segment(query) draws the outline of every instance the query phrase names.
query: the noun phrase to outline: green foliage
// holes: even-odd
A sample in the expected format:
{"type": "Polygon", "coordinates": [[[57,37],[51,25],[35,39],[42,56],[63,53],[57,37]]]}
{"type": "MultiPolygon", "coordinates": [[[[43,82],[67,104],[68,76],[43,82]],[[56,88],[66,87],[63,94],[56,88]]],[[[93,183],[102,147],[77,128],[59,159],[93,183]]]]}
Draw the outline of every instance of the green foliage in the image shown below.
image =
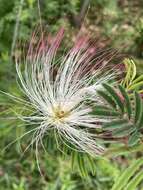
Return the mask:
{"type": "MultiPolygon", "coordinates": [[[[69,1],[65,2],[64,0],[56,1],[58,0],[46,0],[44,1],[39,1],[40,3],[41,14],[42,22],[45,28],[48,28],[49,30],[56,31],[60,28],[59,27],[68,25],[68,22],[65,20],[68,19],[67,15],[76,14],[79,9],[80,5],[80,4],[79,0],[69,1]]],[[[19,0],[12,0],[8,2],[6,5],[4,0],[0,0],[0,52],[6,53],[4,52],[10,53],[14,34],[14,28],[17,21],[17,16],[20,5],[21,6],[19,0]]],[[[19,20],[20,18],[20,26],[18,30],[18,35],[16,36],[16,40],[25,41],[29,38],[29,36],[34,28],[38,25],[40,18],[38,7],[38,1],[36,0],[26,0],[28,1],[24,1],[24,3],[22,6],[22,10],[19,20]]]]}
{"type": "Polygon", "coordinates": [[[79,170],[81,176],[84,177],[89,177],[89,176],[90,171],[93,176],[94,176],[96,172],[96,168],[95,161],[93,158],[94,157],[92,157],[87,154],[79,153],[75,151],[72,151],[71,156],[71,165],[74,172],[75,168],[79,170]]]}
{"type": "Polygon", "coordinates": [[[143,164],[143,159],[139,159],[135,161],[124,171],[124,172],[120,174],[116,181],[111,190],[124,190],[122,189],[131,190],[135,190],[142,181],[143,179],[143,173],[142,171],[138,171],[138,170],[143,164]]]}
{"type": "MultiPolygon", "coordinates": [[[[115,159],[92,158],[85,154],[67,150],[65,158],[62,158],[61,153],[57,148],[56,143],[52,141],[52,135],[48,136],[47,144],[46,148],[47,152],[43,152],[40,147],[39,153],[40,155],[40,166],[45,177],[45,180],[40,176],[35,159],[34,150],[27,151],[22,157],[23,152],[30,142],[31,138],[26,136],[22,141],[18,140],[14,145],[3,151],[0,151],[0,190],[71,190],[110,190],[114,181],[113,189],[123,189],[130,190],[141,189],[143,185],[141,182],[143,180],[142,171],[140,167],[142,164],[142,160],[138,160],[126,169],[126,163],[130,164],[130,154],[132,160],[136,160],[137,157],[142,156],[142,128],[143,119],[142,102],[140,95],[143,91],[142,59],[143,27],[142,1],[138,1],[92,0],[84,20],[83,31],[90,33],[100,40],[105,39],[101,44],[101,47],[110,46],[118,48],[123,52],[127,52],[134,57],[136,56],[138,66],[136,70],[136,63],[131,59],[125,59],[124,63],[126,71],[126,77],[118,87],[112,88],[106,83],[98,93],[106,103],[102,106],[96,105],[94,113],[101,117],[105,117],[109,118],[110,122],[104,122],[104,128],[105,132],[110,132],[107,144],[108,150],[104,155],[111,158],[119,156],[115,159]],[[125,173],[120,172],[121,166],[124,167],[125,173]],[[109,144],[111,139],[118,143],[109,144]],[[73,170],[71,170],[71,156],[72,158],[72,166],[73,170]],[[123,159],[120,155],[126,155],[123,159]],[[135,152],[140,152],[137,156],[135,152]],[[137,73],[141,73],[140,77],[137,73]],[[119,146],[120,142],[123,146],[119,146]]],[[[0,0],[0,89],[14,94],[20,97],[22,96],[17,89],[15,69],[15,65],[9,57],[10,54],[17,14],[20,4],[20,0],[0,0]]],[[[66,30],[68,45],[72,41],[74,30],[77,35],[75,25],[75,20],[78,21],[78,16],[83,1],[75,0],[68,1],[62,0],[47,0],[43,1],[39,0],[40,2],[42,22],[45,28],[49,30],[56,31],[59,27],[64,26],[66,30]]],[[[3,150],[3,148],[17,138],[24,134],[27,130],[23,123],[4,118],[3,115],[10,116],[14,116],[13,110],[17,112],[20,108],[12,103],[4,94],[0,96],[0,149],[3,150]]],[[[39,23],[39,12],[37,6],[37,0],[25,0],[20,18],[20,26],[18,32],[17,40],[26,41],[31,33],[32,29],[39,23]]]]}
{"type": "Polygon", "coordinates": [[[136,74],[137,76],[136,66],[133,60],[129,59],[125,59],[124,62],[126,74],[125,78],[122,80],[121,84],[129,91],[133,91],[135,90],[139,92],[140,93],[142,92],[143,82],[143,75],[141,75],[137,77],[136,74]]]}
{"type": "Polygon", "coordinates": [[[100,114],[97,107],[97,111],[95,107],[95,115],[101,116],[104,117],[106,116],[109,121],[105,122],[103,125],[103,130],[108,131],[110,132],[113,138],[121,138],[122,141],[125,136],[127,141],[128,139],[128,145],[130,146],[134,145],[139,142],[142,137],[142,132],[141,130],[143,126],[143,112],[142,105],[143,107],[143,102],[139,94],[135,91],[133,100],[130,96],[124,87],[120,84],[118,88],[114,88],[107,84],[103,84],[104,90],[105,91],[99,91],[99,95],[107,102],[106,107],[104,104],[104,108],[100,108],[100,114]],[[109,101],[109,96],[111,101],[109,101]]]}

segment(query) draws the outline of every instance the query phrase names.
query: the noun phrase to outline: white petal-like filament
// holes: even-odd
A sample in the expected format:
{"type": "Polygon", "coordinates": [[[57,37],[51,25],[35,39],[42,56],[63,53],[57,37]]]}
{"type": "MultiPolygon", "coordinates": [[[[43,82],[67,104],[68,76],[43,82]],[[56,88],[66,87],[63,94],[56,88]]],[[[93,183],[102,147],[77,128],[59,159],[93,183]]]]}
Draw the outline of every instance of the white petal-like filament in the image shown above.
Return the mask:
{"type": "Polygon", "coordinates": [[[95,132],[101,127],[100,123],[103,119],[97,117],[92,113],[94,104],[98,103],[102,103],[102,99],[99,98],[97,94],[97,90],[102,89],[102,83],[108,82],[114,78],[114,71],[110,68],[108,63],[114,55],[115,52],[110,50],[102,51],[97,50],[94,44],[90,44],[87,38],[81,38],[77,40],[74,46],[67,54],[63,56],[57,61],[56,56],[59,46],[63,37],[63,29],[61,29],[51,43],[41,37],[36,46],[33,44],[37,34],[33,34],[26,58],[24,62],[24,71],[23,68],[23,64],[19,61],[17,61],[16,66],[17,73],[20,81],[21,88],[25,95],[28,97],[30,105],[36,112],[28,116],[20,116],[23,120],[32,123],[39,123],[39,127],[32,142],[39,141],[45,135],[49,129],[55,129],[60,137],[62,136],[66,143],[69,142],[74,145],[77,150],[86,152],[92,155],[99,155],[105,150],[95,137],[98,134],[92,134],[93,128],[95,132]]]}

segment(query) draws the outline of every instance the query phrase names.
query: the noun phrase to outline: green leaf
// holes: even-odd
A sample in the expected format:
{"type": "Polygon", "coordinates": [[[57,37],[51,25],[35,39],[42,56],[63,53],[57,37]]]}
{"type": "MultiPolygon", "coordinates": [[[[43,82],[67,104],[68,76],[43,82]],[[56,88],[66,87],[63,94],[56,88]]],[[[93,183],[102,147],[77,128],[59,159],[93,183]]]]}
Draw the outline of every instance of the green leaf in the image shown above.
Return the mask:
{"type": "Polygon", "coordinates": [[[86,157],[91,171],[94,176],[95,174],[96,169],[95,171],[96,168],[95,165],[93,158],[89,155],[87,153],[86,157]]]}
{"type": "Polygon", "coordinates": [[[114,129],[121,128],[129,123],[128,122],[126,119],[119,119],[103,124],[103,129],[114,129]]]}
{"type": "Polygon", "coordinates": [[[139,140],[140,134],[140,133],[136,131],[129,137],[128,144],[130,146],[136,145],[139,140]]]}
{"type": "Polygon", "coordinates": [[[135,130],[134,126],[131,124],[125,124],[127,125],[123,125],[122,128],[121,128],[117,130],[115,130],[112,132],[113,136],[120,137],[128,136],[129,135],[135,130]]]}
{"type": "Polygon", "coordinates": [[[110,105],[114,108],[115,108],[116,104],[115,103],[111,97],[112,96],[110,96],[105,92],[98,90],[97,93],[110,105]]]}
{"type": "Polygon", "coordinates": [[[135,91],[134,95],[135,99],[135,119],[134,120],[135,124],[141,120],[142,114],[142,110],[143,112],[142,107],[142,100],[139,94],[135,91]]]}
{"type": "Polygon", "coordinates": [[[77,157],[77,155],[78,153],[74,151],[72,151],[71,156],[71,167],[73,171],[77,157]]]}
{"type": "Polygon", "coordinates": [[[105,109],[95,109],[93,112],[94,115],[101,116],[114,116],[112,117],[117,116],[121,116],[119,115],[121,114],[116,111],[105,109]]]}
{"type": "Polygon", "coordinates": [[[126,190],[135,190],[139,184],[143,179],[143,171],[142,170],[130,181],[131,182],[127,185],[126,190]]]}
{"type": "Polygon", "coordinates": [[[128,88],[128,86],[132,84],[132,82],[134,79],[136,75],[136,66],[133,60],[129,59],[125,59],[123,63],[124,63],[125,67],[127,72],[125,78],[122,82],[122,84],[128,88]]]}
{"type": "Polygon", "coordinates": [[[131,104],[130,99],[126,91],[123,87],[124,86],[119,85],[119,88],[121,93],[125,100],[126,109],[128,114],[129,119],[130,119],[132,112],[131,104]]]}
{"type": "Polygon", "coordinates": [[[78,165],[80,172],[81,176],[85,177],[89,176],[88,175],[87,171],[85,167],[84,156],[79,153],[77,155],[77,160],[78,158],[77,162],[78,160],[78,165]]]}
{"type": "Polygon", "coordinates": [[[137,74],[136,70],[136,66],[133,60],[132,59],[128,60],[130,61],[132,71],[131,76],[131,83],[133,81],[136,76],[136,72],[137,74]]]}
{"type": "Polygon", "coordinates": [[[112,98],[113,98],[120,109],[123,114],[124,112],[124,106],[119,96],[115,90],[114,90],[112,86],[111,88],[111,86],[107,84],[103,84],[104,87],[108,92],[112,98]]]}
{"type": "Polygon", "coordinates": [[[143,81],[143,75],[141,75],[135,79],[132,84],[135,84],[141,81],[143,81]]]}
{"type": "Polygon", "coordinates": [[[129,180],[134,174],[143,163],[143,159],[141,159],[143,158],[139,159],[135,161],[122,173],[116,181],[111,190],[121,190],[125,187],[127,186],[129,180]]]}
{"type": "Polygon", "coordinates": [[[136,125],[136,126],[139,130],[143,125],[143,110],[141,116],[136,125]]]}
{"type": "Polygon", "coordinates": [[[128,90],[136,90],[142,86],[143,86],[143,81],[136,83],[129,86],[128,90]]]}

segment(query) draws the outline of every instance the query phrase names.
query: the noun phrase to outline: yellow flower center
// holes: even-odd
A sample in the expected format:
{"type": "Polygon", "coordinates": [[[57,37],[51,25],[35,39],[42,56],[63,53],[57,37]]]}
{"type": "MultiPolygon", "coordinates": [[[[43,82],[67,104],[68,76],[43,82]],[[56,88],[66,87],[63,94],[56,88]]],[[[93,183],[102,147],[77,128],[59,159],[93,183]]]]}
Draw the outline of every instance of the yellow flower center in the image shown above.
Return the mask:
{"type": "Polygon", "coordinates": [[[67,117],[68,115],[69,117],[70,112],[69,111],[65,111],[62,109],[61,108],[59,105],[58,107],[54,108],[53,112],[54,110],[54,118],[53,116],[54,120],[64,121],[62,120],[67,117]]]}

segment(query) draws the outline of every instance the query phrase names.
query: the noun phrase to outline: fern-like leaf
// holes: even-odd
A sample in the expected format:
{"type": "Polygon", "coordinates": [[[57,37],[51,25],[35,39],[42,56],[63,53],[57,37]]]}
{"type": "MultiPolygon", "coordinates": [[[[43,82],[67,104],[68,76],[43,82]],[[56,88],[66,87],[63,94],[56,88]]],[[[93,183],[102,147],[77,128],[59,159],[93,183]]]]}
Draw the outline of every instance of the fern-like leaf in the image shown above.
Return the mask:
{"type": "Polygon", "coordinates": [[[142,158],[135,161],[126,169],[125,170],[119,177],[113,186],[111,190],[135,190],[140,182],[141,182],[142,179],[143,181],[143,172],[141,171],[137,172],[139,173],[137,175],[136,173],[138,169],[143,165],[143,159],[142,158]],[[137,176],[133,176],[135,175],[136,174],[136,175],[137,176]]]}
{"type": "Polygon", "coordinates": [[[105,117],[109,118],[108,120],[103,123],[103,130],[110,132],[110,136],[114,138],[114,139],[118,138],[122,138],[126,137],[126,140],[128,140],[128,146],[132,146],[136,144],[140,141],[140,137],[142,136],[141,130],[143,126],[143,102],[139,93],[135,91],[134,94],[134,98],[130,98],[130,93],[128,93],[126,89],[121,85],[120,84],[117,88],[113,87],[112,87],[108,84],[103,84],[104,89],[99,91],[98,94],[100,96],[105,100],[105,103],[104,108],[99,108],[95,109],[95,115],[100,115],[100,117],[105,117]],[[112,102],[112,101],[114,102],[114,107],[112,102]]]}

